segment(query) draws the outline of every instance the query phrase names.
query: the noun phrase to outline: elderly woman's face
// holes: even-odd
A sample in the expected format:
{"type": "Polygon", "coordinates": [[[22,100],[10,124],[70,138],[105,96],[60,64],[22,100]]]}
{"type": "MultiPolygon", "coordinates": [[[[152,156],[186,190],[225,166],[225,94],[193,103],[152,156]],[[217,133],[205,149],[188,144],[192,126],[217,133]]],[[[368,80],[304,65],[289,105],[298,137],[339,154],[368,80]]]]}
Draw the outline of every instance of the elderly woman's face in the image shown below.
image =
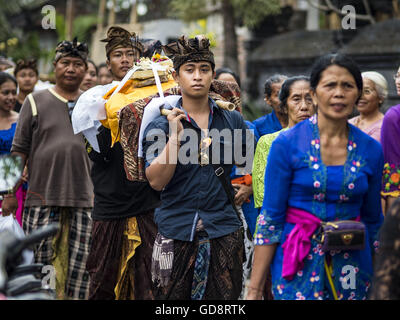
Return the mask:
{"type": "Polygon", "coordinates": [[[289,126],[292,126],[312,116],[315,112],[314,104],[313,103],[310,92],[310,85],[308,81],[297,81],[291,85],[290,92],[286,105],[287,105],[289,121],[289,126]]]}
{"type": "Polygon", "coordinates": [[[343,120],[347,121],[348,116],[352,113],[359,95],[359,91],[354,77],[347,69],[336,65],[331,65],[321,73],[321,77],[315,91],[313,91],[312,96],[315,104],[317,105],[319,114],[330,120],[343,120]]]}
{"type": "Polygon", "coordinates": [[[280,103],[279,96],[279,92],[281,88],[284,81],[283,81],[279,83],[273,83],[271,86],[271,96],[265,95],[265,99],[264,99],[267,103],[269,105],[273,108],[276,109],[279,107],[280,103]]]}
{"type": "Polygon", "coordinates": [[[363,93],[357,105],[357,110],[362,114],[369,114],[376,111],[383,102],[383,99],[379,97],[379,94],[376,88],[375,84],[372,80],[365,78],[363,78],[363,93]]]}

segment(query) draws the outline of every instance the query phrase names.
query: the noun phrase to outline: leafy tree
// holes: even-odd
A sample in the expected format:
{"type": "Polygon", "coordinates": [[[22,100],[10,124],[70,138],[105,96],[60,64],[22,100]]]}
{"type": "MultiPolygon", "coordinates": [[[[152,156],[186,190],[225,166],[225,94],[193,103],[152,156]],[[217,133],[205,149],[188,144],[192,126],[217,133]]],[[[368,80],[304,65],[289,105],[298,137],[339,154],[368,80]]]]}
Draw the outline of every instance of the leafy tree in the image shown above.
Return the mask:
{"type": "Polygon", "coordinates": [[[4,41],[11,38],[15,35],[15,28],[11,24],[9,20],[9,16],[14,16],[24,11],[25,10],[29,10],[40,6],[47,2],[47,0],[0,0],[0,41],[4,41]]]}
{"type": "Polygon", "coordinates": [[[177,17],[186,22],[205,18],[214,13],[220,13],[223,18],[224,42],[224,66],[229,67],[238,74],[238,61],[237,36],[235,26],[242,24],[250,28],[255,26],[261,22],[267,16],[273,14],[278,14],[280,10],[279,0],[172,0],[170,6],[171,12],[176,13],[177,17]]]}

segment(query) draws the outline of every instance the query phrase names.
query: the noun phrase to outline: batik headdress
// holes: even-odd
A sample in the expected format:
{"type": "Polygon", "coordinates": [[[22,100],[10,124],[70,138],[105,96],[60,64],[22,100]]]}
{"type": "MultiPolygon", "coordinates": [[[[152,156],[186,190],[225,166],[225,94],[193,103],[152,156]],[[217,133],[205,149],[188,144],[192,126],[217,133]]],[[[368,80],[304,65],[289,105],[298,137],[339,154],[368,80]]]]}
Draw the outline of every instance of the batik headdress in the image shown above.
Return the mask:
{"type": "Polygon", "coordinates": [[[213,53],[209,50],[210,44],[210,40],[203,35],[197,35],[196,37],[187,39],[185,36],[181,36],[178,40],[162,47],[166,55],[173,61],[175,70],[178,70],[181,65],[187,62],[191,62],[206,61],[211,63],[214,69],[215,65],[213,53]]]}
{"type": "Polygon", "coordinates": [[[17,61],[16,66],[14,70],[14,75],[16,76],[18,72],[22,70],[23,69],[32,69],[38,76],[37,60],[33,58],[29,59],[21,59],[17,61]]]}
{"type": "Polygon", "coordinates": [[[142,54],[144,49],[143,44],[139,40],[138,36],[133,32],[132,33],[120,27],[113,26],[108,29],[107,34],[107,38],[101,40],[101,42],[107,42],[106,47],[106,54],[108,58],[110,53],[110,52],[114,50],[119,47],[131,47],[139,51],[140,54],[142,54]]]}
{"type": "Polygon", "coordinates": [[[76,37],[72,40],[74,41],[69,41],[65,40],[59,43],[58,44],[55,51],[56,52],[55,61],[56,62],[61,58],[66,57],[68,56],[81,58],[84,62],[86,64],[87,64],[88,54],[89,52],[87,44],[78,42],[76,37]]]}

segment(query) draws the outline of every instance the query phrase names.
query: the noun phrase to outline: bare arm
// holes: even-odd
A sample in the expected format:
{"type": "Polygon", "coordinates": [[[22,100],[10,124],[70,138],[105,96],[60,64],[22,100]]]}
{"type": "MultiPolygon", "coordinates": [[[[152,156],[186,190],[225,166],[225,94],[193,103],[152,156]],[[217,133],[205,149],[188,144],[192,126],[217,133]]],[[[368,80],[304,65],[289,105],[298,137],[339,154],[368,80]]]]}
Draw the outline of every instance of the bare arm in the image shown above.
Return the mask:
{"type": "Polygon", "coordinates": [[[266,281],[267,273],[269,269],[277,247],[277,244],[270,245],[256,245],[254,251],[254,257],[251,275],[250,283],[248,287],[247,300],[258,300],[262,299],[265,285],[266,281]]]}
{"type": "Polygon", "coordinates": [[[385,216],[386,214],[387,213],[388,213],[391,207],[396,200],[397,198],[389,196],[388,196],[386,200],[384,212],[385,212],[385,216]]]}
{"type": "Polygon", "coordinates": [[[185,118],[184,112],[178,108],[174,108],[167,118],[169,122],[170,134],[168,142],[159,156],[152,162],[150,166],[146,168],[146,176],[152,188],[160,192],[169,182],[173,177],[178,161],[178,155],[180,143],[180,138],[183,131],[181,120],[185,118]]]}

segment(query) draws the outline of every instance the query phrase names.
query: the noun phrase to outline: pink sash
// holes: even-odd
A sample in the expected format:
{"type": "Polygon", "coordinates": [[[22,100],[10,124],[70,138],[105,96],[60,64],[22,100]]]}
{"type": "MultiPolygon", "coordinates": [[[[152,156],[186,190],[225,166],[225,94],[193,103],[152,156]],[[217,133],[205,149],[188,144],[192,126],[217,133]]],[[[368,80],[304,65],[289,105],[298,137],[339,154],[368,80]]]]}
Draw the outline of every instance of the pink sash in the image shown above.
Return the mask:
{"type": "Polygon", "coordinates": [[[296,224],[287,237],[286,241],[282,244],[283,254],[282,277],[288,280],[292,280],[295,274],[304,267],[304,260],[311,248],[311,237],[320,224],[321,220],[308,212],[297,208],[289,207],[286,214],[286,222],[296,224]]]}

